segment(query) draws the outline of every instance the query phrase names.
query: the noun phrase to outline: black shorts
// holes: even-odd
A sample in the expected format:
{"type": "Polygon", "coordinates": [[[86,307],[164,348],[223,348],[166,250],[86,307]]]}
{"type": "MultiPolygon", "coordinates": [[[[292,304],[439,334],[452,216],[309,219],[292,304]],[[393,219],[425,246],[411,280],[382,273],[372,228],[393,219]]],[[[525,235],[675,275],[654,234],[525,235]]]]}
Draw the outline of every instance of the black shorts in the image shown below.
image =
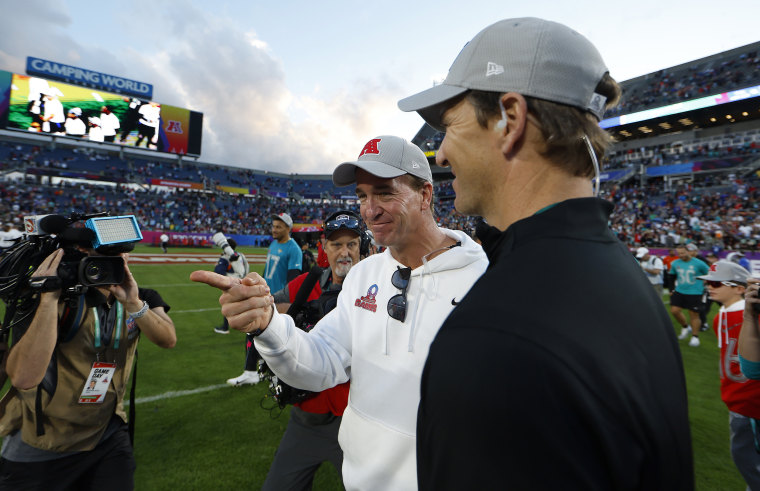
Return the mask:
{"type": "Polygon", "coordinates": [[[702,305],[702,294],[694,295],[683,294],[676,291],[671,295],[670,300],[670,305],[673,306],[678,307],[697,312],[701,311],[702,305]]]}

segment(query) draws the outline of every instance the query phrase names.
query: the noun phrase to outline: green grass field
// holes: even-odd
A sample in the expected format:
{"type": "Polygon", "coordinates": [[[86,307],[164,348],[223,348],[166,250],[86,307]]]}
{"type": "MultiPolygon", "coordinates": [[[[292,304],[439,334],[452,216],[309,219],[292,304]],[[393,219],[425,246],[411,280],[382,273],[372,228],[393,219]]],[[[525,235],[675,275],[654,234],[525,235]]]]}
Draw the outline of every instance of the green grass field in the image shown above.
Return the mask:
{"type": "MultiPolygon", "coordinates": [[[[277,417],[260,406],[269,404],[264,384],[235,388],[224,385],[225,380],[242,372],[244,356],[244,336],[236,332],[224,335],[213,333],[213,327],[221,322],[217,291],[208,286],[191,283],[187,278],[194,269],[212,269],[213,265],[173,265],[132,265],[132,270],[140,286],[157,289],[171,307],[170,315],[176,326],[178,341],[174,350],[162,350],[143,338],[139,348],[135,453],[137,461],[136,488],[142,490],[163,490],[180,485],[185,489],[197,490],[260,489],[288,419],[286,411],[277,417]],[[148,398],[164,395],[159,399],[144,401],[148,398]]],[[[743,490],[746,486],[731,460],[729,448],[728,411],[720,399],[718,373],[718,351],[714,334],[710,331],[702,333],[700,348],[691,348],[681,342],[688,387],[697,490],[743,490]]],[[[323,464],[316,476],[314,489],[323,490],[341,489],[338,475],[330,465],[323,464]]],[[[139,246],[135,252],[161,252],[158,248],[139,246]]],[[[243,253],[263,253],[264,249],[240,248],[243,253]]],[[[264,265],[252,265],[252,270],[261,272],[264,265]]],[[[174,249],[169,252],[191,252],[190,249],[174,249]]],[[[192,252],[213,252],[210,248],[192,252]]]]}

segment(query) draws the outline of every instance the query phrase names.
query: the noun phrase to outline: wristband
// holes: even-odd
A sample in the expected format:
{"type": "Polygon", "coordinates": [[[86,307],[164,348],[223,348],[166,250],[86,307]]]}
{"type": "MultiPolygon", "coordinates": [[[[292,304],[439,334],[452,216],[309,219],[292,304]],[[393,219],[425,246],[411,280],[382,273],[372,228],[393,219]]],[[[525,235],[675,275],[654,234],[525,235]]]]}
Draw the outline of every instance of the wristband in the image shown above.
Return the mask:
{"type": "Polygon", "coordinates": [[[142,317],[146,314],[149,309],[149,304],[145,300],[142,307],[138,312],[132,313],[128,312],[129,317],[133,318],[134,319],[138,319],[142,317]]]}

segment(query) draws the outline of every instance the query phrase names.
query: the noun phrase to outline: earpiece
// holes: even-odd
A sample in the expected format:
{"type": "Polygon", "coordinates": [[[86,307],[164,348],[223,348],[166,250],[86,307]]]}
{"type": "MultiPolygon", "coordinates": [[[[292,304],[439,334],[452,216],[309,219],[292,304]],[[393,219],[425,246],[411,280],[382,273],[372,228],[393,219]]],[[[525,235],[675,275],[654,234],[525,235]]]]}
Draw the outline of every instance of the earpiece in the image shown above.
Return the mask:
{"type": "Polygon", "coordinates": [[[496,131],[499,131],[507,127],[507,118],[506,111],[502,102],[500,100],[499,102],[502,118],[502,119],[496,123],[495,128],[496,131]]]}

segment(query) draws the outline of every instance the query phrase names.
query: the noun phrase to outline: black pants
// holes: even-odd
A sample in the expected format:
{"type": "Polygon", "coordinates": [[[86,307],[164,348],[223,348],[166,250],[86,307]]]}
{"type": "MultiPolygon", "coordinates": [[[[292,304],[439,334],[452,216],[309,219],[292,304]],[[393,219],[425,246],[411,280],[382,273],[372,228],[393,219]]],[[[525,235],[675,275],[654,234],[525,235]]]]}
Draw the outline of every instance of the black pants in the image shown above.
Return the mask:
{"type": "Polygon", "coordinates": [[[123,429],[116,432],[92,450],[57,459],[39,462],[15,462],[0,458],[0,491],[42,490],[47,491],[68,490],[75,491],[86,490],[131,491],[134,487],[134,473],[136,466],[127,430],[123,429]]]}

